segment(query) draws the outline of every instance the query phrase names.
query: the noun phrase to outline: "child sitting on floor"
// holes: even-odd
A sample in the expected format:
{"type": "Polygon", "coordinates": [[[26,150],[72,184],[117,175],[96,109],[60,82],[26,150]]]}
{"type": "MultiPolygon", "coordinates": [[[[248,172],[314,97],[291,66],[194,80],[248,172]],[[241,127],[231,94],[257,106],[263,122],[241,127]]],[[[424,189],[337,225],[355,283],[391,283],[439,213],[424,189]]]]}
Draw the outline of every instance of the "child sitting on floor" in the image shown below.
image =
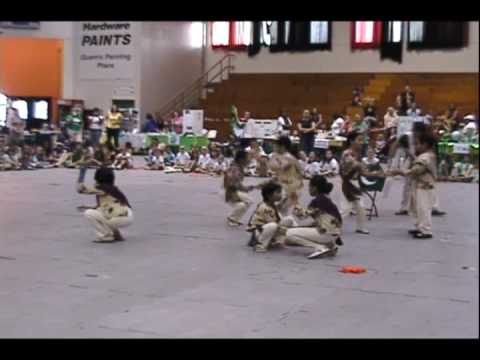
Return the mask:
{"type": "Polygon", "coordinates": [[[132,156],[128,148],[124,147],[116,156],[113,165],[114,169],[118,170],[129,169],[133,168],[133,161],[132,156]]]}
{"type": "Polygon", "coordinates": [[[308,163],[305,165],[304,170],[304,178],[309,179],[318,174],[320,170],[320,163],[319,163],[317,155],[313,151],[309,154],[308,163]]]}
{"type": "Polygon", "coordinates": [[[198,163],[198,170],[201,172],[207,172],[207,168],[209,163],[211,159],[211,157],[208,151],[208,148],[204,146],[201,148],[201,152],[199,156],[198,163]]]}
{"type": "Polygon", "coordinates": [[[294,209],[294,213],[297,217],[302,218],[312,217],[314,221],[311,226],[299,227],[287,229],[285,245],[294,245],[312,248],[314,251],[308,257],[308,259],[313,259],[325,256],[335,256],[338,249],[337,245],[344,245],[340,237],[342,229],[342,218],[337,207],[328,196],[331,192],[333,188],[333,184],[329,183],[326,178],[320,175],[316,175],[310,180],[309,189],[310,194],[313,198],[307,209],[298,206],[294,209]]]}
{"type": "Polygon", "coordinates": [[[164,151],[165,145],[163,144],[159,144],[154,146],[150,149],[146,167],[143,169],[148,170],[164,170],[165,166],[164,159],[164,151]]]}
{"type": "Polygon", "coordinates": [[[167,146],[166,145],[164,158],[165,166],[171,167],[174,167],[176,158],[175,155],[171,149],[170,146],[167,146]]]}
{"type": "Polygon", "coordinates": [[[181,145],[175,159],[175,167],[180,168],[180,169],[185,167],[190,159],[190,157],[189,153],[185,151],[185,147],[181,145]]]}
{"type": "Polygon", "coordinates": [[[455,162],[449,180],[455,182],[472,182],[474,179],[474,166],[470,162],[469,155],[465,155],[462,161],[455,162]]]}
{"type": "Polygon", "coordinates": [[[283,244],[287,228],[294,225],[294,220],[290,217],[286,217],[282,218],[279,213],[276,203],[280,202],[282,198],[282,186],[275,182],[268,182],[262,186],[261,190],[263,201],[257,207],[249,222],[247,230],[252,233],[249,245],[254,247],[255,252],[266,252],[273,244],[283,244]]]}
{"type": "Polygon", "coordinates": [[[328,149],[327,149],[325,153],[325,159],[320,163],[320,167],[319,174],[324,176],[331,177],[335,176],[339,174],[339,165],[338,161],[334,158],[332,150],[328,149]]]}

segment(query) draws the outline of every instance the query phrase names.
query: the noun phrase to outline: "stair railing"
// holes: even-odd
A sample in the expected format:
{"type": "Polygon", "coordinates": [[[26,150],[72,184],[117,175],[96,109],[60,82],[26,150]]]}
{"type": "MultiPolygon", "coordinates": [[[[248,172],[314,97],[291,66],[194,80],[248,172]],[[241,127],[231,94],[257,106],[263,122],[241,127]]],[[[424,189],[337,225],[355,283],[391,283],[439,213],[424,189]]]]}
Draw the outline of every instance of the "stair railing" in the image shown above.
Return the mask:
{"type": "Polygon", "coordinates": [[[193,104],[194,102],[202,97],[202,92],[207,89],[212,82],[220,77],[221,82],[228,77],[234,68],[232,61],[235,54],[227,54],[213,65],[197,79],[191,84],[183,89],[179,93],[161,107],[160,111],[156,112],[157,117],[164,117],[176,111],[179,112],[193,104]]]}

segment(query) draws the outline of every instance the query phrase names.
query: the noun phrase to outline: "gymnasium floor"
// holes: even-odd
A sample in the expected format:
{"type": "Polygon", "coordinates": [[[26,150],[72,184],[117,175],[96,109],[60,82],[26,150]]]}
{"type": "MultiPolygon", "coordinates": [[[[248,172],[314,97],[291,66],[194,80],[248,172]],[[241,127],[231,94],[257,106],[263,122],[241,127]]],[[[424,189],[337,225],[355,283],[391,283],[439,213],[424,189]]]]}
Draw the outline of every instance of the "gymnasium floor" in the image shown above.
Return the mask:
{"type": "MultiPolygon", "coordinates": [[[[394,215],[399,203],[402,181],[395,181],[388,197],[379,199],[380,217],[369,222],[370,236],[353,234],[354,217],[347,220],[344,237],[345,244],[335,259],[306,260],[306,249],[279,250],[257,255],[245,245],[249,236],[245,231],[228,229],[223,223],[228,207],[223,202],[219,178],[152,172],[137,170],[117,173],[117,182],[127,195],[134,209],[135,223],[126,232],[127,242],[107,244],[93,244],[94,233],[75,206],[93,204],[95,198],[77,194],[74,189],[78,171],[54,169],[29,172],[0,172],[0,337],[237,337],[400,338],[479,337],[478,256],[478,184],[438,184],[442,208],[449,213],[445,218],[434,218],[435,239],[429,240],[413,240],[406,234],[411,225],[409,217],[394,215]],[[364,265],[369,272],[359,275],[338,273],[343,265],[364,265]]],[[[332,198],[338,200],[338,179],[332,198]]],[[[86,177],[91,183],[92,171],[86,177]]]]}

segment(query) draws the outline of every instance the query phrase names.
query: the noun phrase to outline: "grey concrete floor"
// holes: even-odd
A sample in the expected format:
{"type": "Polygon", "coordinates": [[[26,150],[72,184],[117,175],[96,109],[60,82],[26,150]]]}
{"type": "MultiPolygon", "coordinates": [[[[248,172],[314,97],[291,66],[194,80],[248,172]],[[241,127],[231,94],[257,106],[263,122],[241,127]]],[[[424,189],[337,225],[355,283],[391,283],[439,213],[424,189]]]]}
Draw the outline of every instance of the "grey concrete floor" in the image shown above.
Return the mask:
{"type": "MultiPolygon", "coordinates": [[[[219,178],[134,170],[117,173],[117,183],[128,196],[134,209],[135,223],[125,231],[127,242],[107,244],[93,244],[94,233],[75,206],[94,204],[94,198],[75,193],[76,170],[51,169],[28,172],[0,172],[0,337],[113,337],[211,337],[401,338],[479,337],[478,256],[478,184],[439,183],[440,204],[449,214],[443,218],[434,218],[435,239],[414,241],[406,234],[412,223],[408,216],[394,216],[398,207],[402,182],[395,181],[387,198],[379,197],[380,217],[369,222],[370,236],[353,234],[354,217],[345,221],[344,245],[335,259],[306,260],[307,250],[299,248],[256,254],[246,246],[248,232],[226,228],[224,219],[229,208],[223,201],[219,178]],[[367,273],[358,275],[340,273],[339,269],[347,264],[367,267],[367,273]]],[[[338,179],[332,198],[338,200],[338,179]]],[[[86,177],[92,182],[92,171],[86,177]]],[[[259,180],[247,179],[251,184],[259,180]]],[[[304,192],[303,201],[309,201],[304,192]]]]}

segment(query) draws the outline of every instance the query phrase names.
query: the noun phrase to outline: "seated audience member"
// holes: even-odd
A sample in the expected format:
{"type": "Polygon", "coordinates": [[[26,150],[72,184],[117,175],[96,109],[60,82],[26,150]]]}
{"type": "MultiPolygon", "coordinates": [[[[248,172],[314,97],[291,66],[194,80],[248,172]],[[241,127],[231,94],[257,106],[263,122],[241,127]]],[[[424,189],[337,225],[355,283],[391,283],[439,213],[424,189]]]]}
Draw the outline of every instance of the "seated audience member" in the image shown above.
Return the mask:
{"type": "Polygon", "coordinates": [[[175,159],[175,166],[178,168],[184,168],[187,164],[190,159],[190,157],[189,153],[185,151],[185,147],[181,145],[175,159]]]}
{"type": "Polygon", "coordinates": [[[197,148],[193,147],[190,155],[190,159],[186,164],[182,170],[183,172],[187,173],[191,173],[197,171],[199,160],[199,152],[197,148]]]}
{"type": "Polygon", "coordinates": [[[318,174],[329,177],[331,177],[335,176],[339,174],[339,164],[338,162],[333,155],[333,153],[331,149],[327,149],[325,153],[325,157],[323,161],[321,162],[320,163],[319,170],[318,174]]]}
{"type": "Polygon", "coordinates": [[[214,150],[208,153],[209,155],[209,160],[205,162],[204,166],[199,168],[197,172],[208,174],[210,174],[213,170],[218,164],[218,158],[220,154],[220,152],[214,149],[214,150]]]}
{"type": "Polygon", "coordinates": [[[388,158],[389,143],[387,141],[386,142],[383,134],[379,134],[377,137],[375,144],[375,151],[380,160],[388,158]]]}
{"type": "Polygon", "coordinates": [[[13,153],[12,149],[6,146],[2,147],[4,146],[0,147],[0,170],[20,170],[21,166],[20,162],[15,160],[15,156],[11,156],[13,153]]]}
{"type": "Polygon", "coordinates": [[[298,161],[303,174],[305,167],[308,163],[308,159],[304,151],[301,151],[299,152],[298,161]]]}
{"type": "Polygon", "coordinates": [[[457,130],[461,119],[458,113],[457,107],[453,104],[449,104],[447,111],[445,113],[446,122],[447,122],[451,130],[452,131],[457,130]]]}
{"type": "Polygon", "coordinates": [[[376,151],[375,150],[373,147],[369,147],[367,151],[367,157],[362,158],[362,162],[367,168],[378,165],[380,162],[380,161],[376,155],[376,151]]]}
{"type": "Polygon", "coordinates": [[[469,155],[465,155],[461,161],[455,162],[449,180],[456,182],[472,182],[474,178],[474,166],[470,162],[469,155]]]}
{"type": "Polygon", "coordinates": [[[468,140],[474,140],[474,137],[478,135],[478,130],[475,117],[473,114],[469,114],[464,117],[465,124],[466,123],[462,130],[463,136],[468,140]]]}
{"type": "Polygon", "coordinates": [[[360,89],[361,88],[355,87],[352,92],[352,106],[362,106],[362,98],[361,100],[362,93],[360,89]]]}
{"type": "Polygon", "coordinates": [[[110,151],[107,145],[103,144],[94,147],[94,159],[99,163],[105,166],[110,166],[111,164],[110,157],[111,159],[110,151]]]}
{"type": "Polygon", "coordinates": [[[247,173],[252,176],[267,177],[268,167],[268,157],[260,144],[255,140],[253,140],[250,146],[245,149],[248,154],[249,160],[249,164],[247,168],[247,173]]]}
{"type": "Polygon", "coordinates": [[[147,162],[146,167],[143,169],[150,170],[163,170],[165,169],[164,154],[165,145],[163,144],[156,144],[150,149],[148,157],[146,158],[147,162]]]}
{"type": "Polygon", "coordinates": [[[171,150],[170,146],[166,146],[164,159],[165,163],[166,166],[173,167],[175,166],[176,157],[172,150],[171,150]]]}
{"type": "Polygon", "coordinates": [[[375,104],[375,99],[370,99],[370,100],[367,105],[367,106],[364,107],[364,118],[370,118],[375,119],[370,121],[376,121],[377,115],[377,110],[375,104]]]}
{"type": "Polygon", "coordinates": [[[146,121],[143,127],[142,132],[147,133],[159,132],[159,127],[157,122],[152,115],[153,114],[148,113],[146,116],[146,121]]]}
{"type": "Polygon", "coordinates": [[[331,126],[331,129],[332,135],[336,136],[340,135],[342,129],[345,121],[342,115],[335,115],[334,117],[335,119],[331,126]]]}
{"type": "Polygon", "coordinates": [[[35,169],[35,165],[33,162],[33,152],[34,154],[32,147],[29,145],[25,145],[21,153],[20,164],[21,162],[21,168],[24,170],[33,170],[35,169]]]}
{"type": "Polygon", "coordinates": [[[318,157],[316,153],[314,152],[309,153],[308,162],[309,163],[305,164],[303,175],[304,173],[304,178],[309,179],[318,174],[319,174],[320,170],[320,162],[318,161],[318,157]]]}
{"type": "Polygon", "coordinates": [[[45,149],[41,146],[37,146],[33,155],[32,160],[33,163],[35,168],[43,169],[46,168],[52,168],[53,166],[49,158],[46,154],[46,153],[45,149]]]}
{"type": "Polygon", "coordinates": [[[113,165],[114,169],[118,170],[131,169],[133,168],[133,160],[132,155],[129,151],[127,147],[125,147],[121,149],[121,150],[116,156],[113,165]]]}
{"type": "Polygon", "coordinates": [[[198,170],[201,171],[206,171],[211,158],[210,154],[208,152],[208,148],[204,146],[201,149],[201,151],[198,160],[198,170]]]}
{"type": "Polygon", "coordinates": [[[350,116],[348,115],[347,114],[343,125],[340,132],[340,136],[345,136],[345,137],[352,131],[353,127],[353,122],[350,116]]]}

